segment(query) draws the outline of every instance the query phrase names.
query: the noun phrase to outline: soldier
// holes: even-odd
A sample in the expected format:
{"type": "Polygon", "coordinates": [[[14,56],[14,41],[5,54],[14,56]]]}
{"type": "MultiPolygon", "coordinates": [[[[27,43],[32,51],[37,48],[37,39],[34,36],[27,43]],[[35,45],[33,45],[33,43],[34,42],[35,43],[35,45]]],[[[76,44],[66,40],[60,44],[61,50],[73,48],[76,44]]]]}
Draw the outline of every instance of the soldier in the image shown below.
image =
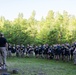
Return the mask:
{"type": "Polygon", "coordinates": [[[15,43],[12,47],[11,53],[12,51],[12,55],[13,57],[16,52],[16,46],[15,43]]]}
{"type": "Polygon", "coordinates": [[[35,56],[38,57],[39,55],[39,50],[38,46],[35,46],[34,53],[35,51],[35,56]]]}
{"type": "Polygon", "coordinates": [[[16,56],[19,57],[20,57],[20,46],[18,45],[16,45],[16,56]]]}
{"type": "Polygon", "coordinates": [[[44,58],[43,53],[43,45],[39,45],[39,56],[43,58],[44,58]]]}
{"type": "Polygon", "coordinates": [[[7,50],[6,52],[7,45],[7,41],[3,34],[1,32],[0,34],[0,55],[1,53],[2,60],[1,64],[3,64],[3,69],[7,68],[6,67],[6,62],[7,50]]]}
{"type": "Polygon", "coordinates": [[[73,60],[73,51],[75,50],[75,46],[71,46],[70,51],[70,59],[73,60]]]}
{"type": "Polygon", "coordinates": [[[75,45],[75,51],[74,49],[73,53],[74,65],[76,65],[76,42],[75,45]]]}
{"type": "Polygon", "coordinates": [[[54,51],[52,46],[50,46],[48,50],[48,57],[49,59],[53,59],[54,57],[54,51]]]}
{"type": "Polygon", "coordinates": [[[12,46],[9,42],[8,46],[8,50],[7,55],[9,58],[12,54],[11,55],[12,46]]]}
{"type": "Polygon", "coordinates": [[[48,58],[48,52],[49,46],[50,45],[46,44],[42,47],[44,48],[44,53],[43,53],[45,58],[48,58]]]}
{"type": "Polygon", "coordinates": [[[65,61],[69,61],[70,57],[70,50],[68,49],[70,49],[69,46],[70,45],[65,45],[65,61]]]}
{"type": "Polygon", "coordinates": [[[30,46],[31,45],[27,44],[26,49],[26,55],[28,58],[29,54],[29,50],[30,46]]]}
{"type": "Polygon", "coordinates": [[[61,46],[61,50],[62,58],[63,62],[65,59],[65,45],[63,44],[61,46]]]}
{"type": "Polygon", "coordinates": [[[20,51],[21,57],[24,57],[25,50],[25,46],[22,44],[20,48],[22,49],[20,51]]]}

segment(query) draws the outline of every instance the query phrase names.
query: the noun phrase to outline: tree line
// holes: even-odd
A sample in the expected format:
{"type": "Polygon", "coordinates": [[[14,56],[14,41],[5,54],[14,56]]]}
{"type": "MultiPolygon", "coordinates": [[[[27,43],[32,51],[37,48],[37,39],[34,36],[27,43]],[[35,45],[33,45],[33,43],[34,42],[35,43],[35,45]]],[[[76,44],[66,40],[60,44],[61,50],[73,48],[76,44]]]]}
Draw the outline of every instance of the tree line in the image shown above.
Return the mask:
{"type": "Polygon", "coordinates": [[[24,17],[23,13],[19,13],[17,18],[16,18],[12,21],[4,19],[6,18],[2,16],[0,18],[0,32],[3,32],[9,43],[16,44],[26,44],[24,45],[29,44],[47,44],[45,43],[51,44],[55,44],[60,43],[60,44],[68,42],[66,43],[72,43],[76,41],[76,16],[74,15],[67,14],[69,13],[65,11],[64,10],[62,14],[58,12],[56,13],[51,10],[49,10],[47,15],[46,17],[42,17],[41,20],[39,20],[35,19],[36,13],[34,10],[31,15],[28,19],[24,18],[24,17]]]}

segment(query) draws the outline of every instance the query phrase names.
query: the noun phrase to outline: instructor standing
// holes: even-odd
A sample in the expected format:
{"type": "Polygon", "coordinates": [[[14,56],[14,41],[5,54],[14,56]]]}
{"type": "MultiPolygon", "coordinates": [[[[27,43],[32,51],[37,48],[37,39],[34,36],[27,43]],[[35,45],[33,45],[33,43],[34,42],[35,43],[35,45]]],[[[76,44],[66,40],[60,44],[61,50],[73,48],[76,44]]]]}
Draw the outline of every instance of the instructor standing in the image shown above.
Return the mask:
{"type": "Polygon", "coordinates": [[[3,68],[6,68],[6,59],[7,53],[6,49],[7,45],[7,41],[3,34],[1,32],[0,35],[0,54],[2,58],[2,63],[0,64],[3,64],[3,68]]]}

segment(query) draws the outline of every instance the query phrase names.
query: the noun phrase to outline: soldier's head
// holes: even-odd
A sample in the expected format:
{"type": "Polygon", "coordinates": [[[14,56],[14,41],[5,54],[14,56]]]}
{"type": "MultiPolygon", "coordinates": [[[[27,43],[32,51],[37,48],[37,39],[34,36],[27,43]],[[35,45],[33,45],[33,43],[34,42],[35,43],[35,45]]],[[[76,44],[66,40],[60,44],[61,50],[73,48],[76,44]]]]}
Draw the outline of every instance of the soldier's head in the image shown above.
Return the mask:
{"type": "Polygon", "coordinates": [[[76,43],[74,45],[76,48],[76,43]]]}
{"type": "Polygon", "coordinates": [[[0,33],[0,37],[4,37],[4,34],[2,33],[0,33]]]}

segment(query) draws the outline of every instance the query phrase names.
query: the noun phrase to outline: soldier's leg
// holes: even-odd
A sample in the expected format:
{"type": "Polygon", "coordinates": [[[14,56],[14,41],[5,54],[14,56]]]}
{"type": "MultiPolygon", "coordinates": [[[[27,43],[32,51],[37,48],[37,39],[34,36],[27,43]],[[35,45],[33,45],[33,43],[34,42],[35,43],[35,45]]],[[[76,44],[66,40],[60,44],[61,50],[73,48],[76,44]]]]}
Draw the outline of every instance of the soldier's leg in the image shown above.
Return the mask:
{"type": "Polygon", "coordinates": [[[7,55],[6,48],[4,46],[2,49],[2,54],[3,64],[6,64],[6,59],[7,55]]]}
{"type": "Polygon", "coordinates": [[[2,66],[2,57],[0,53],[0,66],[2,66]]]}

